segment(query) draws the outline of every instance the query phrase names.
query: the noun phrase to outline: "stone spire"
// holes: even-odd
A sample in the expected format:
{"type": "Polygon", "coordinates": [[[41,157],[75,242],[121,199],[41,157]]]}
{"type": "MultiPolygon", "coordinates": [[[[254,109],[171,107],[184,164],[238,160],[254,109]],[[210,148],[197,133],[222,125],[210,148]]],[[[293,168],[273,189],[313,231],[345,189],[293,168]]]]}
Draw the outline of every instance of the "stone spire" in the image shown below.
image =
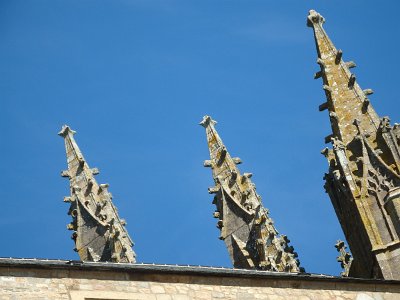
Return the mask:
{"type": "Polygon", "coordinates": [[[220,230],[220,239],[224,240],[235,268],[257,269],[286,272],[298,272],[305,271],[298,266],[300,262],[296,259],[297,255],[292,246],[288,246],[289,240],[285,235],[279,235],[273,224],[273,220],[269,217],[267,209],[263,207],[260,196],[256,192],[255,185],[251,182],[252,173],[246,173],[241,175],[236,165],[241,163],[240,159],[231,157],[214,127],[216,122],[206,115],[200,124],[206,129],[207,140],[211,159],[204,162],[204,167],[211,167],[215,185],[209,188],[209,194],[215,194],[213,204],[217,205],[213,216],[218,219],[217,226],[220,230]]]}
{"type": "Polygon", "coordinates": [[[133,243],[125,228],[125,221],[119,218],[117,210],[111,201],[112,197],[108,190],[108,184],[98,184],[93,176],[99,173],[97,168],[90,169],[73,137],[75,133],[69,126],[64,125],[58,134],[64,138],[67,156],[68,170],[62,171],[61,176],[69,178],[71,195],[64,198],[64,202],[70,203],[70,208],[68,213],[72,218],[72,222],[66,226],[68,229],[73,231],[72,238],[75,242],[75,249],[78,253],[82,261],[99,261],[122,262],[135,263],[135,254],[132,248],[133,243]]]}
{"type": "Polygon", "coordinates": [[[371,278],[400,279],[400,243],[399,239],[400,229],[400,163],[399,140],[400,134],[398,125],[390,126],[388,117],[379,118],[372,106],[367,96],[374,92],[370,89],[361,89],[354,74],[349,70],[355,66],[355,62],[345,62],[342,57],[343,51],[336,49],[323,28],[324,19],[317,11],[310,10],[307,20],[307,26],[313,27],[318,56],[317,62],[321,68],[313,77],[322,79],[327,102],[320,105],[320,111],[328,110],[332,129],[332,133],[325,138],[326,143],[332,142],[333,149],[326,148],[322,152],[329,161],[329,172],[325,176],[325,188],[330,197],[354,258],[349,271],[349,276],[371,278]]]}

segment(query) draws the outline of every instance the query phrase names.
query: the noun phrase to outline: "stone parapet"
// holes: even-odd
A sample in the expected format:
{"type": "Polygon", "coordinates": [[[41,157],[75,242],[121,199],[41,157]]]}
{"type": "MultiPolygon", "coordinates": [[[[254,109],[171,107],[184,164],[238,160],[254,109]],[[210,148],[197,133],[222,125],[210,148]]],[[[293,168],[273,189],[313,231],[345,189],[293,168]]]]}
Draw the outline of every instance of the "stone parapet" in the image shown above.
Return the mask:
{"type": "Polygon", "coordinates": [[[116,263],[85,262],[75,261],[26,259],[10,259],[2,258],[0,262],[0,299],[27,299],[34,300],[53,299],[88,300],[130,300],[143,299],[166,300],[211,299],[389,299],[400,299],[400,281],[345,278],[307,273],[297,274],[290,273],[232,269],[209,267],[116,263]]]}

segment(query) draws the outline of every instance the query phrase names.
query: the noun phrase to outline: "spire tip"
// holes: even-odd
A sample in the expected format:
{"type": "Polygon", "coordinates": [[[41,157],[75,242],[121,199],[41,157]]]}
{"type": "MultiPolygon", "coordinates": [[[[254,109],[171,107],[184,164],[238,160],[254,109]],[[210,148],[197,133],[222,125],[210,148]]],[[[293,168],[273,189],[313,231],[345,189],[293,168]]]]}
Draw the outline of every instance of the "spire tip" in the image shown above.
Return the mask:
{"type": "Polygon", "coordinates": [[[320,14],[314,10],[310,10],[308,15],[307,18],[307,26],[309,27],[313,27],[314,24],[318,24],[323,25],[321,24],[325,23],[325,18],[320,14]]]}
{"type": "Polygon", "coordinates": [[[71,134],[75,134],[77,132],[73,130],[67,125],[63,125],[59,133],[57,134],[60,136],[64,137],[69,133],[67,132],[71,132],[71,134]]]}
{"type": "Polygon", "coordinates": [[[207,116],[204,116],[202,121],[198,124],[204,127],[205,128],[209,126],[210,124],[214,125],[217,124],[217,121],[213,120],[210,116],[206,115],[207,116]]]}

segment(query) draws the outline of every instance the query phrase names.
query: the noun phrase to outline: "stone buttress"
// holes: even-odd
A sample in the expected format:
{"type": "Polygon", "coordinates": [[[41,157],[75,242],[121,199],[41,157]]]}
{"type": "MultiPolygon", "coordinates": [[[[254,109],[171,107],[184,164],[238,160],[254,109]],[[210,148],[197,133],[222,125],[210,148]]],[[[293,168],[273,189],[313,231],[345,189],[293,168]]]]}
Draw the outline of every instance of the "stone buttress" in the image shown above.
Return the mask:
{"type": "Polygon", "coordinates": [[[206,129],[207,140],[211,159],[204,162],[204,167],[211,167],[215,185],[209,189],[209,194],[215,194],[213,202],[216,206],[214,217],[218,219],[217,226],[220,230],[220,239],[224,241],[228,249],[230,257],[235,268],[256,269],[289,272],[300,272],[305,270],[299,267],[299,262],[296,258],[297,254],[292,247],[287,244],[291,241],[284,235],[279,235],[273,224],[273,220],[269,217],[267,209],[263,207],[260,196],[256,192],[255,185],[251,182],[252,173],[246,173],[241,175],[236,165],[241,163],[240,159],[231,157],[214,127],[216,122],[206,115],[200,124],[206,129]]]}
{"type": "Polygon", "coordinates": [[[367,97],[374,92],[370,89],[362,90],[357,82],[356,77],[350,69],[356,66],[354,62],[345,62],[342,57],[342,51],[335,48],[322,26],[325,20],[319,13],[311,10],[308,16],[307,25],[313,28],[317,50],[320,69],[313,77],[322,79],[327,102],[320,105],[320,111],[328,110],[332,129],[332,134],[326,137],[325,141],[332,143],[333,149],[326,148],[322,151],[329,163],[329,171],[325,176],[325,188],[330,197],[354,258],[349,269],[349,276],[369,278],[400,279],[400,219],[400,155],[399,146],[400,130],[397,125],[391,126],[388,117],[379,118],[367,97]]]}
{"type": "Polygon", "coordinates": [[[68,213],[72,218],[72,222],[66,226],[68,229],[73,231],[72,238],[75,242],[75,249],[78,253],[82,261],[99,261],[122,262],[134,263],[136,256],[132,248],[133,243],[125,228],[125,221],[119,218],[116,208],[112,202],[112,197],[108,190],[108,184],[98,184],[93,176],[99,173],[97,168],[90,169],[73,137],[75,133],[68,126],[64,125],[58,134],[64,138],[67,156],[68,170],[62,172],[61,176],[69,178],[71,195],[64,198],[64,202],[70,203],[70,208],[68,213]]]}

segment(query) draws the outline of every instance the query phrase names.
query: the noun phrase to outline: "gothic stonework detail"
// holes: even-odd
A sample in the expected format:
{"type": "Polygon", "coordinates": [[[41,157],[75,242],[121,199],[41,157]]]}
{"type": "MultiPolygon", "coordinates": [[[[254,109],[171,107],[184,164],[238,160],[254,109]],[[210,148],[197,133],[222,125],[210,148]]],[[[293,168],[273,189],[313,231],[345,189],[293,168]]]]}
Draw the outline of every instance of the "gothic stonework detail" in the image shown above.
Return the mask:
{"type": "Polygon", "coordinates": [[[262,206],[261,197],[257,194],[255,186],[251,181],[252,173],[246,173],[241,175],[236,165],[241,163],[240,159],[231,157],[214,127],[216,122],[206,115],[200,124],[206,129],[207,140],[211,159],[204,162],[204,167],[211,167],[215,185],[209,188],[209,194],[215,194],[213,202],[216,206],[214,216],[217,220],[217,226],[220,230],[220,239],[224,240],[235,268],[256,269],[286,272],[300,272],[304,271],[299,265],[297,254],[292,246],[288,245],[290,241],[285,235],[279,235],[273,224],[273,220],[269,217],[268,210],[262,206]]]}
{"type": "Polygon", "coordinates": [[[67,225],[67,229],[72,231],[72,238],[75,243],[75,249],[78,253],[82,261],[99,261],[122,262],[134,263],[136,255],[132,249],[133,243],[125,228],[125,221],[119,218],[116,208],[112,202],[112,197],[108,190],[108,184],[98,184],[93,176],[99,173],[97,168],[90,169],[73,137],[75,133],[69,126],[64,125],[58,134],[64,138],[67,156],[68,170],[61,172],[62,177],[69,177],[71,195],[64,198],[64,202],[70,203],[70,208],[68,213],[72,218],[72,222],[67,225]]]}
{"type": "Polygon", "coordinates": [[[354,258],[349,269],[349,276],[369,278],[400,279],[400,243],[399,239],[400,229],[400,156],[399,147],[400,131],[398,125],[391,126],[388,117],[379,118],[372,106],[368,97],[374,92],[370,89],[361,89],[354,74],[349,70],[355,66],[355,62],[345,62],[342,57],[344,52],[336,49],[324,30],[323,25],[325,20],[318,12],[311,10],[308,16],[307,25],[313,28],[318,55],[317,61],[321,70],[315,74],[314,78],[323,78],[323,88],[328,101],[320,105],[320,110],[328,110],[333,133],[326,138],[326,142],[332,142],[333,149],[326,148],[322,151],[329,163],[329,171],[325,176],[325,188],[330,197],[354,258]]]}
{"type": "Polygon", "coordinates": [[[348,277],[351,264],[353,259],[352,258],[350,253],[346,250],[347,248],[344,242],[345,241],[338,240],[336,244],[335,243],[335,247],[339,253],[339,257],[338,255],[337,260],[339,263],[340,261],[341,267],[343,270],[340,275],[343,277],[348,277]]]}

